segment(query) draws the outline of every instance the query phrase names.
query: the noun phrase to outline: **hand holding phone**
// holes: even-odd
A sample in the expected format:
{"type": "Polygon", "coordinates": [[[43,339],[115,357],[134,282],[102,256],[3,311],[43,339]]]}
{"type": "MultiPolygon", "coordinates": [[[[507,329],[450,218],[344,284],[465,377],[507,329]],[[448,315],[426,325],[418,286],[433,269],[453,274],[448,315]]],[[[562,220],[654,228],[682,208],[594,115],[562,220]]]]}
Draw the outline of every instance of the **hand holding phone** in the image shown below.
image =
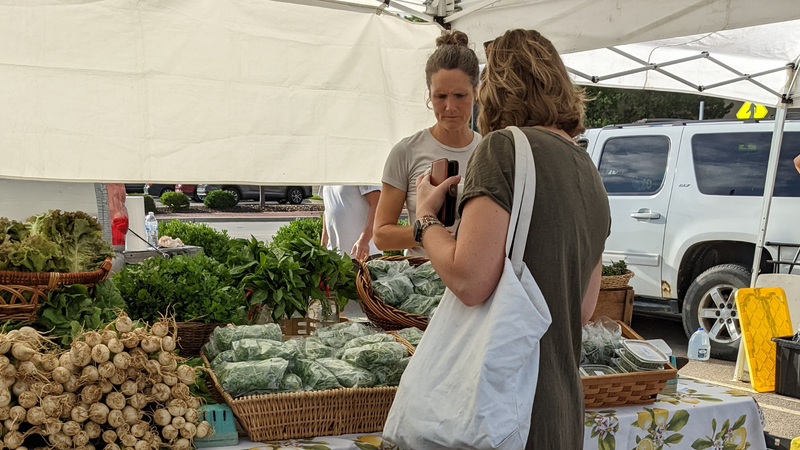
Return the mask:
{"type": "MultiPolygon", "coordinates": [[[[452,176],[458,175],[459,167],[458,161],[450,161],[445,158],[434,160],[431,164],[431,184],[435,186],[439,185],[452,176]]],[[[457,198],[448,191],[446,195],[445,201],[443,206],[438,213],[438,219],[447,227],[454,225],[456,217],[457,198]]]]}

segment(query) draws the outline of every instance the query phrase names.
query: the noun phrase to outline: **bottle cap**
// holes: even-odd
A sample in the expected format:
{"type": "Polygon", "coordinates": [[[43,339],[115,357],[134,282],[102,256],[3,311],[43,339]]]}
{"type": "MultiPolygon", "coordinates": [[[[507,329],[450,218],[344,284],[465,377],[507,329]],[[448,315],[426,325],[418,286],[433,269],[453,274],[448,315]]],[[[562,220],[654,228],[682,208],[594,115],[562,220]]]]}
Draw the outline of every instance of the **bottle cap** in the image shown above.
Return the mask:
{"type": "Polygon", "coordinates": [[[705,330],[703,328],[703,327],[699,327],[697,331],[705,330]]]}

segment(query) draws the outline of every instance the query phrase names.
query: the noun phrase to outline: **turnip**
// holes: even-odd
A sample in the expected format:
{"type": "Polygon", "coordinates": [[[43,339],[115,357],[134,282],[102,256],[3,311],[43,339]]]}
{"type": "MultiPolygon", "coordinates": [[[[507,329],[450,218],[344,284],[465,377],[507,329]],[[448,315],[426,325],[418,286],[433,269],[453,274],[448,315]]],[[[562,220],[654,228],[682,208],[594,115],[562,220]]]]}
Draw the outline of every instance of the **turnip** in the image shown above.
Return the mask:
{"type": "Polygon", "coordinates": [[[111,339],[117,338],[117,334],[113,331],[109,330],[103,330],[101,334],[101,343],[105,345],[107,345],[111,339]]]}
{"type": "Polygon", "coordinates": [[[175,350],[176,346],[175,339],[171,336],[166,336],[161,339],[161,346],[162,350],[168,352],[172,352],[175,350]]]}
{"type": "Polygon", "coordinates": [[[114,409],[109,412],[107,420],[108,425],[116,429],[125,424],[125,421],[121,410],[114,409]]]}
{"type": "Polygon", "coordinates": [[[140,374],[136,380],[137,386],[138,391],[143,392],[148,386],[148,380],[144,375],[140,374]]]}
{"type": "Polygon", "coordinates": [[[181,438],[181,439],[176,440],[172,447],[173,449],[174,450],[189,450],[191,446],[191,445],[189,440],[185,438],[181,438]]]}
{"type": "Polygon", "coordinates": [[[49,417],[44,421],[46,435],[50,435],[55,434],[62,431],[63,426],[63,422],[53,417],[49,417]]]}
{"type": "Polygon", "coordinates": [[[173,427],[174,427],[179,430],[180,430],[185,426],[186,422],[184,418],[182,417],[173,417],[173,419],[171,423],[173,427]]]}
{"type": "Polygon", "coordinates": [[[173,386],[177,384],[178,383],[178,379],[176,375],[165,370],[161,373],[162,378],[162,382],[168,386],[173,386]]]}
{"type": "MultiPolygon", "coordinates": [[[[38,404],[38,398],[33,392],[29,391],[24,391],[18,398],[18,404],[24,408],[28,409],[32,408],[38,404]]],[[[7,393],[7,389],[3,389],[7,393]]],[[[10,402],[10,395],[9,400],[10,402]]]]}
{"type": "Polygon", "coordinates": [[[76,375],[71,374],[69,378],[66,383],[63,384],[64,388],[65,391],[73,393],[78,391],[80,384],[76,375]]]}
{"type": "Polygon", "coordinates": [[[101,425],[106,423],[107,421],[110,410],[104,403],[99,403],[99,402],[91,405],[89,409],[89,419],[93,422],[101,425]]]}
{"type": "Polygon", "coordinates": [[[35,406],[27,410],[26,421],[32,425],[37,426],[43,424],[47,416],[41,407],[35,406]]]}
{"type": "Polygon", "coordinates": [[[145,370],[151,375],[155,375],[160,374],[160,370],[161,366],[159,362],[156,360],[148,360],[145,365],[145,370]]]}
{"type": "Polygon", "coordinates": [[[123,394],[118,392],[109,392],[106,398],[106,405],[113,410],[122,410],[125,406],[126,402],[123,394]]]}
{"type": "Polygon", "coordinates": [[[41,405],[46,415],[52,417],[59,417],[62,411],[61,405],[58,398],[51,395],[49,395],[44,397],[41,401],[41,405]]]}
{"type": "Polygon", "coordinates": [[[74,436],[81,431],[81,426],[78,422],[74,421],[69,421],[63,424],[62,431],[65,435],[70,436],[74,436]]]}
{"type": "Polygon", "coordinates": [[[173,398],[186,400],[192,396],[190,391],[187,385],[182,383],[178,383],[171,388],[171,394],[173,398]]]}
{"type": "Polygon", "coordinates": [[[10,406],[3,406],[5,407],[0,407],[0,421],[4,421],[10,418],[10,406]]]}
{"type": "Polygon", "coordinates": [[[16,376],[17,372],[15,366],[11,364],[9,364],[0,370],[0,386],[5,387],[9,387],[13,385],[16,381],[16,376]]]}
{"type": "Polygon", "coordinates": [[[186,413],[184,417],[188,423],[192,423],[192,424],[196,423],[199,419],[199,413],[197,409],[188,407],[186,413]]]}
{"type": "Polygon", "coordinates": [[[140,374],[140,370],[135,369],[131,366],[129,366],[125,371],[126,375],[126,378],[132,380],[136,380],[140,374]]]}
{"type": "Polygon", "coordinates": [[[13,450],[17,449],[23,445],[24,440],[24,436],[21,432],[15,431],[9,431],[3,438],[4,445],[10,449],[13,450]]]}
{"type": "Polygon", "coordinates": [[[146,396],[142,393],[136,393],[129,398],[130,407],[131,406],[137,410],[141,410],[145,408],[148,404],[148,400],[146,396]]]}
{"type": "Polygon", "coordinates": [[[21,422],[16,421],[12,419],[8,419],[3,422],[3,424],[6,430],[9,430],[14,431],[18,430],[21,422]]]}
{"type": "Polygon", "coordinates": [[[84,424],[84,429],[89,439],[96,439],[101,435],[102,429],[99,423],[91,421],[84,424]]]}
{"type": "Polygon", "coordinates": [[[38,397],[44,396],[49,393],[52,389],[51,384],[54,385],[61,384],[59,383],[53,383],[46,384],[41,381],[35,381],[30,383],[27,390],[33,393],[38,397]]]}
{"type": "Polygon", "coordinates": [[[65,352],[59,356],[59,366],[67,369],[71,373],[78,373],[78,369],[72,364],[70,356],[70,352],[65,352]]]}
{"type": "Polygon", "coordinates": [[[42,357],[41,366],[43,370],[47,372],[51,372],[60,365],[59,361],[57,356],[53,354],[47,354],[42,357]]]}
{"type": "Polygon", "coordinates": [[[113,376],[109,379],[110,382],[115,385],[120,385],[125,381],[127,380],[127,372],[124,370],[117,369],[113,376]]]}
{"type": "Polygon", "coordinates": [[[19,376],[26,377],[30,377],[38,372],[36,365],[32,360],[27,361],[22,361],[18,363],[17,369],[19,376]]]}
{"type": "Polygon", "coordinates": [[[84,367],[81,373],[80,381],[85,382],[93,383],[97,382],[100,378],[99,372],[96,366],[92,365],[84,367]]]}
{"type": "Polygon", "coordinates": [[[140,421],[143,416],[143,412],[129,405],[124,407],[122,411],[124,420],[127,424],[132,425],[140,421]]]}
{"type": "Polygon", "coordinates": [[[47,393],[54,395],[60,395],[64,393],[64,386],[60,383],[56,383],[55,382],[46,386],[47,393]]]}
{"type": "Polygon", "coordinates": [[[101,399],[103,394],[102,389],[97,385],[87,385],[81,390],[80,398],[83,403],[89,404],[93,404],[101,399]]]}
{"type": "Polygon", "coordinates": [[[151,353],[155,352],[161,349],[161,338],[157,336],[148,336],[141,341],[141,348],[144,352],[151,353]]]}
{"type": "Polygon", "coordinates": [[[22,407],[17,405],[10,409],[10,419],[16,422],[21,422],[25,420],[27,416],[27,410],[22,407]]]}
{"type": "Polygon", "coordinates": [[[165,320],[161,320],[153,324],[151,328],[152,334],[158,337],[164,337],[168,335],[169,329],[169,322],[165,320]]]}
{"type": "Polygon", "coordinates": [[[130,434],[131,427],[128,423],[123,423],[123,424],[117,427],[116,430],[119,439],[120,439],[124,436],[130,434]]]}
{"type": "Polygon", "coordinates": [[[4,355],[8,353],[10,351],[12,343],[8,340],[7,336],[0,336],[0,354],[4,355]]]}
{"type": "Polygon", "coordinates": [[[162,426],[166,426],[172,422],[172,416],[167,409],[160,408],[155,410],[153,414],[153,418],[156,424],[162,426]]]}
{"type": "Polygon", "coordinates": [[[158,358],[157,358],[159,362],[162,366],[167,367],[171,365],[173,361],[175,361],[176,357],[174,353],[165,351],[163,351],[158,354],[158,358]]]}
{"type": "Polygon", "coordinates": [[[82,430],[81,430],[74,436],[73,437],[73,444],[76,446],[83,446],[87,444],[88,444],[90,438],[89,437],[87,432],[82,430]]]}
{"type": "Polygon", "coordinates": [[[163,403],[170,399],[171,393],[170,387],[165,384],[161,383],[157,383],[153,385],[151,393],[154,399],[159,402],[163,403]]]}
{"type": "Polygon", "coordinates": [[[126,447],[134,447],[138,441],[138,439],[131,434],[127,434],[125,435],[120,437],[120,442],[126,447]]]}
{"type": "Polygon", "coordinates": [[[196,373],[195,368],[191,367],[187,365],[182,365],[177,368],[177,373],[176,371],[177,376],[181,382],[187,385],[191,385],[195,383],[196,379],[196,373]]]}
{"type": "MultiPolygon", "coordinates": [[[[11,394],[8,389],[9,388],[2,387],[4,388],[0,388],[0,407],[6,407],[10,404],[11,400],[11,394]]],[[[21,393],[25,395],[25,392],[21,393]]]]}
{"type": "Polygon", "coordinates": [[[115,354],[123,352],[125,349],[124,345],[121,341],[116,338],[112,338],[106,345],[110,352],[115,354]]]}
{"type": "Polygon", "coordinates": [[[119,446],[117,444],[113,443],[110,443],[106,445],[103,450],[121,450],[119,446]]]}
{"type": "Polygon", "coordinates": [[[102,343],[102,337],[100,333],[96,331],[90,331],[84,334],[85,342],[92,348],[102,343]]]}
{"type": "Polygon", "coordinates": [[[121,336],[121,341],[126,348],[132,349],[138,346],[141,340],[140,336],[135,333],[123,333],[121,336]]]}
{"type": "Polygon", "coordinates": [[[1,370],[8,366],[10,363],[9,359],[5,356],[0,355],[0,370],[1,370]]]}
{"type": "Polygon", "coordinates": [[[137,387],[135,382],[131,380],[127,380],[120,385],[120,392],[124,395],[128,397],[134,395],[137,391],[137,387]]]}
{"type": "Polygon", "coordinates": [[[179,435],[179,431],[174,426],[170,425],[165,425],[162,430],[161,433],[164,439],[168,441],[172,441],[174,439],[179,435]]]}
{"type": "Polygon", "coordinates": [[[167,404],[167,408],[170,414],[176,417],[185,415],[187,410],[186,401],[179,399],[172,399],[167,404]]]}
{"type": "Polygon", "coordinates": [[[101,343],[92,347],[91,354],[92,360],[96,363],[102,363],[108,361],[110,357],[110,351],[108,347],[101,343]]]}
{"type": "Polygon", "coordinates": [[[58,450],[67,450],[71,448],[73,444],[72,442],[72,438],[68,436],[62,432],[50,436],[49,440],[53,447],[58,450]]]}
{"type": "Polygon", "coordinates": [[[67,383],[71,376],[70,370],[62,365],[54,369],[51,373],[52,379],[58,383],[67,383]]]}
{"type": "Polygon", "coordinates": [[[139,421],[131,426],[131,434],[135,437],[141,439],[149,429],[148,423],[139,421]]]}
{"type": "Polygon", "coordinates": [[[113,360],[114,365],[119,369],[123,370],[127,369],[130,363],[130,355],[126,352],[121,352],[114,355],[113,360]]]}
{"type": "Polygon", "coordinates": [[[92,358],[91,349],[86,342],[78,341],[74,341],[71,346],[69,353],[72,364],[78,368],[82,368],[90,363],[92,358]]]}
{"type": "Polygon", "coordinates": [[[196,432],[195,437],[201,439],[206,437],[210,435],[211,431],[211,426],[209,422],[205,421],[201,421],[196,427],[196,432]]]}
{"type": "Polygon", "coordinates": [[[117,331],[121,333],[127,333],[131,331],[132,327],[132,322],[130,318],[122,311],[115,321],[115,326],[117,331]]]}
{"type": "Polygon", "coordinates": [[[31,346],[24,342],[15,342],[12,347],[11,352],[14,358],[20,361],[27,361],[31,359],[33,355],[37,353],[31,346]]]}
{"type": "Polygon", "coordinates": [[[196,427],[194,424],[186,422],[181,430],[180,428],[180,433],[182,437],[186,438],[191,440],[196,434],[196,427]]]}
{"type": "Polygon", "coordinates": [[[201,404],[199,398],[193,396],[188,399],[186,399],[187,407],[187,408],[196,410],[200,408],[201,404]]]}
{"type": "Polygon", "coordinates": [[[105,430],[102,434],[102,438],[105,443],[110,444],[114,443],[117,439],[117,435],[115,431],[113,430],[105,430]]]}
{"type": "Polygon", "coordinates": [[[142,440],[138,440],[134,448],[134,450],[148,450],[152,447],[151,446],[149,442],[142,440]]]}
{"type": "Polygon", "coordinates": [[[81,406],[76,406],[71,411],[71,416],[72,420],[81,423],[85,422],[89,417],[89,412],[88,408],[81,406]]]}
{"type": "Polygon", "coordinates": [[[101,389],[104,394],[106,394],[112,391],[114,387],[113,388],[113,384],[109,381],[100,379],[97,384],[101,389]]]}
{"type": "Polygon", "coordinates": [[[113,377],[116,372],[116,366],[111,361],[107,361],[99,364],[97,369],[100,376],[107,379],[113,377]]]}

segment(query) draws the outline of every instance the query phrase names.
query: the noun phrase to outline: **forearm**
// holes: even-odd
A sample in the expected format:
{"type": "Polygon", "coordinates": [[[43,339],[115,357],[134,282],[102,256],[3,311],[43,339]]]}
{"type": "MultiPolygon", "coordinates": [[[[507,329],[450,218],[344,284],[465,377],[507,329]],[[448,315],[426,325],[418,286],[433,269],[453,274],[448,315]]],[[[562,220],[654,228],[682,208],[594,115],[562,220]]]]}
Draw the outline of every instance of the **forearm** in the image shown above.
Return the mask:
{"type": "Polygon", "coordinates": [[[321,216],[322,223],[321,242],[323,246],[327,246],[328,240],[328,234],[326,228],[326,224],[325,220],[324,213],[321,216]]]}
{"type": "Polygon", "coordinates": [[[800,174],[800,155],[799,155],[794,159],[794,164],[796,169],[800,174]]]}
{"type": "Polygon", "coordinates": [[[383,251],[396,250],[401,250],[413,248],[417,245],[413,235],[413,228],[409,226],[405,226],[391,225],[387,224],[382,226],[375,226],[374,229],[373,241],[378,249],[383,251]]]}

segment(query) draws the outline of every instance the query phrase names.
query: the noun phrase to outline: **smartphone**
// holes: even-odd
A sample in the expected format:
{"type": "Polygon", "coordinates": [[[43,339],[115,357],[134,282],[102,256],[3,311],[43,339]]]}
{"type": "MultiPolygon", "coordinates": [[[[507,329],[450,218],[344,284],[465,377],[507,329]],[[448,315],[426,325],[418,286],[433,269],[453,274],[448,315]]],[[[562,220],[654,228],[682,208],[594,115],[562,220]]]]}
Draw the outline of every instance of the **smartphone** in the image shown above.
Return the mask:
{"type": "MultiPolygon", "coordinates": [[[[459,167],[458,161],[451,161],[445,158],[434,160],[431,164],[431,183],[436,186],[442,183],[448,178],[452,176],[458,175],[459,167]]],[[[445,202],[438,214],[438,219],[446,226],[451,226],[455,224],[457,203],[457,198],[448,193],[445,198],[445,202]]]]}

